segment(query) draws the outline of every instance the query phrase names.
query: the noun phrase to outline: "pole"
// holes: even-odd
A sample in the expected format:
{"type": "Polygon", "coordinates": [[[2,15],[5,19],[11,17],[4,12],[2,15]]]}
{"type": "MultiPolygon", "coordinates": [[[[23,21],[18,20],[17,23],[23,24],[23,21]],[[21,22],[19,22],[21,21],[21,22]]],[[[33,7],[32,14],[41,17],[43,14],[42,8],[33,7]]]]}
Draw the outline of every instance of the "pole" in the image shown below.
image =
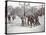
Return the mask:
{"type": "Polygon", "coordinates": [[[25,12],[25,2],[24,5],[24,15],[25,23],[26,25],[26,21],[25,12]]]}
{"type": "Polygon", "coordinates": [[[24,17],[25,15],[25,2],[24,4],[24,17]]]}

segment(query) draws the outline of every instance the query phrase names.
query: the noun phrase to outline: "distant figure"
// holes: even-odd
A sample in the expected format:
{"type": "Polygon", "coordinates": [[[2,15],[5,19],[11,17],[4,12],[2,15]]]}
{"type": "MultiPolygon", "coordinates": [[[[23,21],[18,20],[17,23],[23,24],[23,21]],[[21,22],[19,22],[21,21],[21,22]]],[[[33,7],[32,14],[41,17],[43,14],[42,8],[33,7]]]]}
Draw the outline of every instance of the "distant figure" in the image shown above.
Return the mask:
{"type": "Polygon", "coordinates": [[[15,16],[13,16],[12,18],[14,21],[15,17],[15,16]]]}
{"type": "Polygon", "coordinates": [[[28,24],[29,26],[29,21],[32,28],[32,23],[34,23],[34,20],[33,15],[29,15],[31,16],[28,16],[28,24]]]}
{"type": "Polygon", "coordinates": [[[37,14],[33,15],[35,16],[35,25],[40,25],[38,15],[37,14]]]}
{"type": "Polygon", "coordinates": [[[10,21],[10,17],[11,18],[9,14],[8,16],[8,20],[10,21]]]}
{"type": "Polygon", "coordinates": [[[24,26],[24,17],[21,17],[22,21],[22,26],[24,26]]]}

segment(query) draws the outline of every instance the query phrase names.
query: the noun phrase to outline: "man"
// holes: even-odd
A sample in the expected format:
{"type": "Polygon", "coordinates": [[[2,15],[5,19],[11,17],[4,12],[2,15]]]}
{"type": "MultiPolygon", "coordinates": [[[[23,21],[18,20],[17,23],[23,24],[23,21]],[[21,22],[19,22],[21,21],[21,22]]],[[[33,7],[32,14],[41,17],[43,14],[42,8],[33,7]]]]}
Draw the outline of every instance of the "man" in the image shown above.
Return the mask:
{"type": "Polygon", "coordinates": [[[35,25],[40,25],[39,20],[37,13],[35,15],[35,25]]]}
{"type": "Polygon", "coordinates": [[[10,15],[8,15],[8,19],[10,22],[10,15]]]}
{"type": "Polygon", "coordinates": [[[32,23],[34,23],[34,20],[33,15],[29,15],[31,16],[28,16],[28,24],[29,26],[29,21],[32,28],[32,23]]]}
{"type": "Polygon", "coordinates": [[[22,26],[24,26],[24,17],[21,17],[22,21],[22,26]]]}
{"type": "Polygon", "coordinates": [[[15,17],[15,16],[13,16],[12,18],[14,21],[15,17]]]}

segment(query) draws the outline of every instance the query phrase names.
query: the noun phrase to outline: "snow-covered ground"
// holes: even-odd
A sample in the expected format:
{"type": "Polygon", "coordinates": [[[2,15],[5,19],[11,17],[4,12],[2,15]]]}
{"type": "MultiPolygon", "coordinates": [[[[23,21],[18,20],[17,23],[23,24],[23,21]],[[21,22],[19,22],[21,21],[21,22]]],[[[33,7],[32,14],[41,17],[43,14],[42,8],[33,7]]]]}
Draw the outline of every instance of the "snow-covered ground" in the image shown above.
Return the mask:
{"type": "Polygon", "coordinates": [[[17,18],[16,20],[12,21],[12,23],[11,24],[7,24],[7,33],[19,33],[30,32],[40,32],[44,31],[44,16],[43,16],[39,17],[39,19],[40,25],[34,27],[33,25],[32,29],[30,26],[21,26],[21,19],[19,18],[20,19],[17,18]],[[18,20],[18,21],[17,22],[17,20],[18,20]]]}

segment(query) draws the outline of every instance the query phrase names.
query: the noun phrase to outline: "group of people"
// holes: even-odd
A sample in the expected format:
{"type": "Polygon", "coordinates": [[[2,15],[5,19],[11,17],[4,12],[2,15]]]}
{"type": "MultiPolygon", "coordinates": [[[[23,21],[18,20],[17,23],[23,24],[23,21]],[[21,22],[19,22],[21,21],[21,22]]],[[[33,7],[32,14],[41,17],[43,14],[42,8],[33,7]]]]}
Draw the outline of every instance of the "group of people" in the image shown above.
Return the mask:
{"type": "MultiPolygon", "coordinates": [[[[40,25],[39,19],[37,15],[34,16],[32,15],[28,16],[26,16],[28,18],[27,23],[29,27],[29,24],[32,28],[32,24],[36,25],[40,25]],[[30,21],[30,24],[29,23],[30,21]]],[[[22,25],[23,27],[25,23],[24,18],[25,20],[25,15],[24,17],[21,17],[22,21],[22,25]]]]}
{"type": "Polygon", "coordinates": [[[8,21],[7,22],[10,24],[12,20],[14,20],[15,19],[15,16],[8,15],[7,18],[8,18],[8,21]],[[8,22],[9,21],[9,22],[8,22]]]}
{"type": "MultiPolygon", "coordinates": [[[[30,15],[28,16],[22,16],[21,18],[22,22],[22,26],[24,26],[25,23],[26,25],[26,20],[25,22],[26,18],[28,18],[27,23],[28,27],[30,25],[32,28],[32,24],[36,25],[40,25],[40,24],[39,20],[38,15],[30,15]],[[29,22],[30,22],[30,23],[29,24],[29,22]]],[[[11,21],[11,18],[9,14],[8,16],[8,20],[11,21]]],[[[12,18],[14,21],[15,17],[15,16],[13,16],[12,18]]]]}

